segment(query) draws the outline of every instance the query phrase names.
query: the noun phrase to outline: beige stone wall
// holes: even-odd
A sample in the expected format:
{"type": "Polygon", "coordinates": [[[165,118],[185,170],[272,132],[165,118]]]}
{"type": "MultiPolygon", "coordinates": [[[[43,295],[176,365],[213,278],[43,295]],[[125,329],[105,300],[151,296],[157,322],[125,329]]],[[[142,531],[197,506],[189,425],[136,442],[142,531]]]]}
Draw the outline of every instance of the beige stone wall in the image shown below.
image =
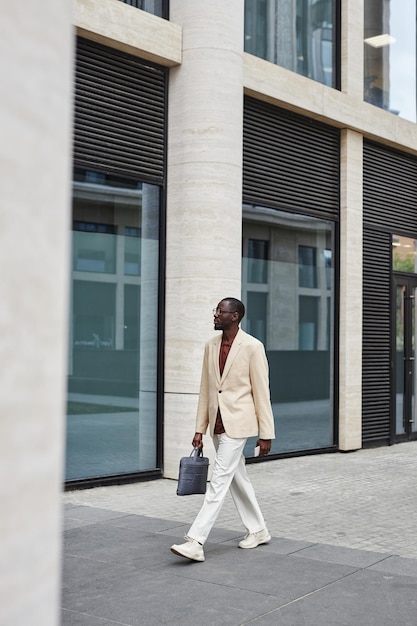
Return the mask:
{"type": "Polygon", "coordinates": [[[52,0],[37,3],[30,0],[2,4],[0,46],[0,137],[1,236],[0,255],[1,293],[0,332],[0,461],[1,498],[0,531],[0,623],[9,626],[51,626],[59,624],[61,553],[61,489],[63,477],[69,254],[68,246],[71,157],[72,88],[72,50],[73,44],[70,3],[58,3],[52,0]]]}

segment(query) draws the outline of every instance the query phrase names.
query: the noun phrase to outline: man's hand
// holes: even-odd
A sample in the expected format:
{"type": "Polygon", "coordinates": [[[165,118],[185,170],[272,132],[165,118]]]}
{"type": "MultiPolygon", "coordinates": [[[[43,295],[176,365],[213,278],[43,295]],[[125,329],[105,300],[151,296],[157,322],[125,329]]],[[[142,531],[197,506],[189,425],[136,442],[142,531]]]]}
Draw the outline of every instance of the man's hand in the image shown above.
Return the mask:
{"type": "Polygon", "coordinates": [[[202,441],[203,435],[200,433],[195,433],[192,443],[193,448],[195,448],[202,449],[203,447],[203,439],[202,441]]]}
{"type": "Polygon", "coordinates": [[[260,451],[259,456],[266,456],[270,452],[271,446],[271,439],[258,439],[256,443],[256,445],[260,447],[260,451]]]}

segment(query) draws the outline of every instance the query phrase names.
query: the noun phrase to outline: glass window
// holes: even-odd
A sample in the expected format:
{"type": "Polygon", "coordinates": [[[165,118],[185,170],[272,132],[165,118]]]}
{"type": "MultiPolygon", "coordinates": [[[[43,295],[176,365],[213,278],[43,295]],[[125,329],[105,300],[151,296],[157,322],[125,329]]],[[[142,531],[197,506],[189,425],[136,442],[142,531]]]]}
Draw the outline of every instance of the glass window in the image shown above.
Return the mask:
{"type": "MultiPolygon", "coordinates": [[[[265,345],[270,368],[270,384],[277,436],[272,445],[272,452],[277,453],[315,449],[332,446],[334,442],[333,372],[334,328],[334,268],[332,263],[334,247],[334,227],[333,222],[244,204],[242,276],[242,298],[246,305],[247,313],[242,322],[243,329],[259,338],[265,345]],[[254,239],[266,241],[269,252],[265,283],[251,282],[248,266],[249,241],[254,239]]],[[[252,456],[255,440],[250,439],[246,447],[246,455],[252,456]]]]}
{"type": "Polygon", "coordinates": [[[159,238],[159,187],[112,176],[76,170],[73,194],[73,256],[71,290],[70,346],[69,357],[66,480],[74,480],[154,469],[157,465],[156,452],[157,420],[156,401],[159,238]]]}
{"type": "Polygon", "coordinates": [[[330,289],[332,288],[332,250],[324,250],[323,253],[325,266],[326,268],[326,278],[327,288],[330,289]]]}
{"type": "Polygon", "coordinates": [[[336,87],[335,56],[335,25],[336,21],[335,0],[245,0],[245,51],[329,86],[336,87]]]}
{"type": "Polygon", "coordinates": [[[246,297],[246,318],[245,325],[247,332],[255,336],[265,344],[266,340],[267,312],[267,293],[252,292],[248,290],[246,297]]]}
{"type": "Polygon", "coordinates": [[[168,0],[120,0],[129,5],[148,12],[161,17],[165,17],[165,5],[168,0]]]}
{"type": "Polygon", "coordinates": [[[298,348],[300,351],[305,350],[317,350],[318,324],[319,320],[318,311],[318,306],[319,302],[318,298],[310,296],[299,296],[298,310],[299,312],[299,327],[298,336],[299,334],[298,348]]]}
{"type": "Polygon", "coordinates": [[[79,271],[87,271],[101,273],[115,273],[115,248],[114,227],[110,225],[78,221],[74,221],[73,230],[73,269],[79,271]],[[93,232],[94,238],[90,237],[93,232]]]}
{"type": "Polygon", "coordinates": [[[299,277],[299,287],[308,287],[315,288],[317,283],[316,260],[316,247],[301,245],[298,248],[299,277]]]}
{"type": "Polygon", "coordinates": [[[392,235],[392,258],[393,270],[396,271],[417,274],[417,240],[415,239],[399,235],[392,235]]]}
{"type": "Polygon", "coordinates": [[[263,240],[253,239],[248,239],[248,281],[252,283],[267,283],[267,271],[268,249],[268,242],[263,240]]]}
{"type": "Polygon", "coordinates": [[[364,99],[368,102],[411,121],[416,122],[416,0],[381,0],[377,2],[364,2],[364,99]]]}
{"type": "Polygon", "coordinates": [[[126,275],[140,275],[141,238],[141,233],[139,228],[125,226],[125,237],[126,235],[124,250],[125,261],[124,262],[124,270],[126,275]]]}

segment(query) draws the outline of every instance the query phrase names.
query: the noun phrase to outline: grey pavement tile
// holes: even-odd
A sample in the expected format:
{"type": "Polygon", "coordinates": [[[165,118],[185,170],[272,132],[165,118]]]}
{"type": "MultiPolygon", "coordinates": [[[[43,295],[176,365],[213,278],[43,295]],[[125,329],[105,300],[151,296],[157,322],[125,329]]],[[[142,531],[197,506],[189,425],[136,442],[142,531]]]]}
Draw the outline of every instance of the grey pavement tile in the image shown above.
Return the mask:
{"type": "Polygon", "coordinates": [[[188,531],[191,525],[190,523],[178,523],[180,524],[175,527],[169,528],[163,531],[160,531],[160,534],[168,535],[172,537],[184,537],[188,531]]]}
{"type": "Polygon", "coordinates": [[[183,567],[183,576],[231,587],[237,587],[252,592],[263,593],[276,596],[280,603],[284,603],[329,584],[352,573],[356,570],[349,566],[316,561],[275,554],[268,551],[268,546],[260,546],[255,550],[249,550],[235,549],[225,545],[217,545],[206,553],[206,561],[198,567],[189,568],[183,567]]]}
{"type": "Polygon", "coordinates": [[[105,509],[87,506],[79,506],[66,512],[66,516],[73,519],[88,521],[93,522],[100,522],[108,520],[126,516],[126,512],[121,512],[105,509]]]}
{"type": "Polygon", "coordinates": [[[81,600],[84,594],[90,594],[92,589],[96,593],[103,589],[107,588],[112,581],[130,577],[136,574],[136,570],[134,567],[111,563],[102,562],[90,559],[71,556],[65,556],[63,560],[62,585],[62,596],[63,608],[80,612],[81,600]]]}
{"type": "MultiPolygon", "coordinates": [[[[237,588],[186,578],[162,570],[151,575],[143,569],[131,573],[127,572],[101,578],[100,585],[96,583],[94,575],[84,579],[84,584],[75,595],[64,595],[64,608],[94,617],[99,617],[130,626],[158,626],[162,624],[189,626],[197,624],[224,626],[236,626],[246,620],[252,619],[276,607],[277,603],[275,598],[262,593],[253,593],[237,588]]],[[[193,570],[197,564],[188,563],[193,570]]]]}
{"type": "Polygon", "coordinates": [[[64,535],[64,554],[91,559],[108,563],[119,563],[128,565],[140,563],[147,559],[153,567],[164,561],[172,543],[171,539],[155,533],[134,528],[126,528],[101,524],[68,530],[64,535]]]}
{"type": "Polygon", "coordinates": [[[103,618],[99,618],[83,613],[79,613],[72,611],[64,609],[61,615],[61,626],[131,626],[120,622],[110,621],[103,618]]]}
{"type": "Polygon", "coordinates": [[[71,530],[75,528],[77,528],[97,524],[94,521],[82,520],[65,516],[63,524],[64,531],[71,530]]]}
{"type": "Polygon", "coordinates": [[[175,533],[178,528],[183,528],[183,524],[177,521],[143,516],[143,515],[128,514],[123,517],[119,517],[104,521],[102,525],[115,526],[122,528],[136,528],[140,530],[161,533],[165,531],[169,532],[171,531],[175,533]]]}
{"type": "MultiPolygon", "coordinates": [[[[256,626],[378,626],[415,626],[417,609],[416,582],[414,578],[400,577],[386,577],[379,573],[366,570],[361,570],[294,602],[288,604],[257,619],[256,626]]],[[[241,624],[250,624],[249,620],[241,624]]]]}
{"type": "Polygon", "coordinates": [[[348,548],[324,544],[316,544],[299,551],[292,556],[347,565],[358,568],[366,568],[387,558],[387,554],[348,548]]]}
{"type": "MultiPolygon", "coordinates": [[[[393,555],[370,567],[371,570],[386,573],[407,576],[417,577],[417,559],[414,559],[405,557],[401,557],[393,555]]],[[[416,624],[417,622],[417,615],[416,617],[416,624]]]]}

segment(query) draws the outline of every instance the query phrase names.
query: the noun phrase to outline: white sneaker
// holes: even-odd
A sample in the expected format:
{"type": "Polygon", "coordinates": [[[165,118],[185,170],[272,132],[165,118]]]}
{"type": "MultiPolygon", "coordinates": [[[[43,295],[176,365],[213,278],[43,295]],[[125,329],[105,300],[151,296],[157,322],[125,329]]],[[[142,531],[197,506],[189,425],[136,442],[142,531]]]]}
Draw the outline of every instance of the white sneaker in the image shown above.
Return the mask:
{"type": "Polygon", "coordinates": [[[186,541],[185,543],[178,545],[175,544],[171,546],[171,550],[173,553],[188,559],[201,562],[205,560],[203,546],[195,540],[187,537],[185,537],[186,541]]]}
{"type": "Polygon", "coordinates": [[[240,548],[248,549],[257,547],[259,545],[267,543],[271,540],[271,536],[266,528],[258,532],[254,533],[248,533],[243,540],[238,543],[240,548]]]}

